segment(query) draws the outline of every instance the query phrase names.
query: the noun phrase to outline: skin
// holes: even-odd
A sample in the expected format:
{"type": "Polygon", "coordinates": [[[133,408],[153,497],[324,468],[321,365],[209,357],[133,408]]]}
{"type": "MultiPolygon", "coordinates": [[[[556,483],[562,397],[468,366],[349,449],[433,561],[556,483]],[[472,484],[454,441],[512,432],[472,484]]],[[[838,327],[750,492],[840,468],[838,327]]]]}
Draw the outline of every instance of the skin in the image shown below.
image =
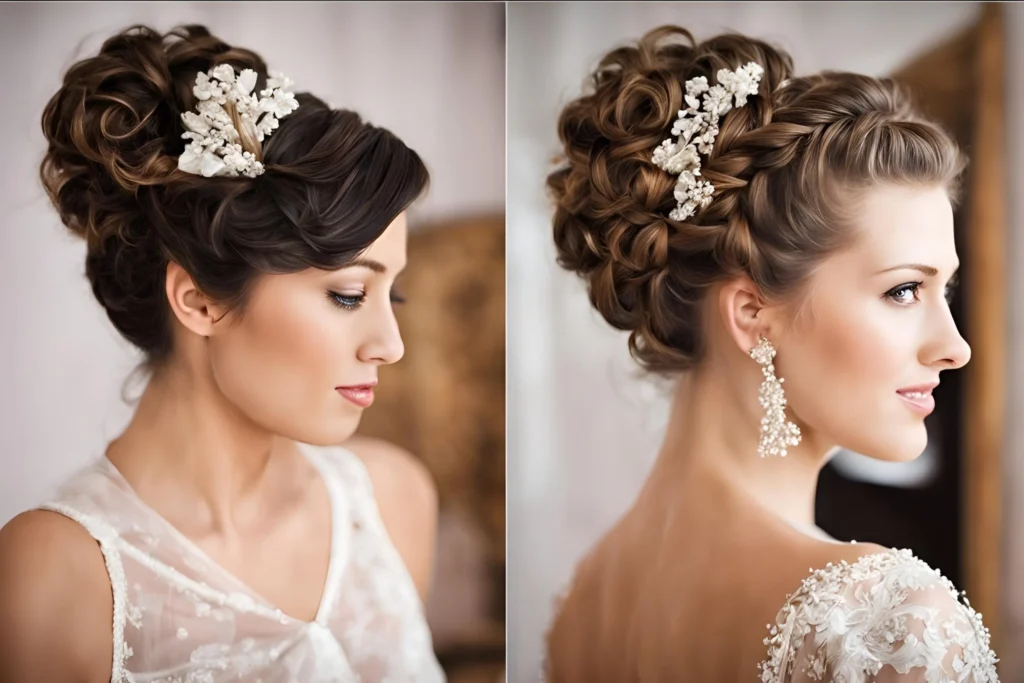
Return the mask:
{"type": "Polygon", "coordinates": [[[959,264],[954,244],[952,210],[944,188],[882,186],[869,189],[860,201],[854,244],[824,260],[797,294],[784,302],[767,303],[750,280],[741,278],[721,284],[706,300],[708,352],[699,366],[677,383],[665,439],[655,465],[634,505],[578,566],[574,584],[548,637],[552,681],[675,681],[683,670],[691,681],[759,681],[757,666],[765,657],[766,626],[812,568],[886,550],[872,543],[836,543],[810,534],[817,476],[835,447],[845,447],[888,462],[917,458],[927,444],[924,420],[896,391],[937,380],[942,371],[962,367],[971,353],[955,326],[947,304],[947,286],[959,264]],[[763,334],[777,347],[776,374],[783,378],[789,406],[786,416],[800,426],[804,439],[783,458],[758,458],[760,366],[747,355],[763,334]],[[925,265],[928,274],[914,268],[889,269],[906,264],[925,265]]]}
{"type": "MultiPolygon", "coordinates": [[[[144,501],[228,571],[284,612],[305,622],[314,619],[325,581],[330,548],[330,505],[324,481],[296,447],[295,441],[321,445],[346,443],[366,464],[385,526],[425,602],[430,583],[437,514],[436,492],[430,475],[414,456],[388,443],[353,436],[363,411],[334,389],[375,381],[379,367],[401,359],[404,349],[392,308],[392,285],[406,263],[406,217],[402,213],[361,257],[365,265],[260,277],[243,312],[226,309],[201,295],[185,270],[172,263],[167,268],[166,291],[175,321],[175,353],[153,376],[127,429],[108,446],[106,455],[144,501]],[[343,296],[350,309],[336,306],[328,292],[343,296]]],[[[112,598],[100,547],[80,526],[58,514],[39,510],[20,514],[0,530],[0,681],[109,681],[112,655],[112,598]]]]}

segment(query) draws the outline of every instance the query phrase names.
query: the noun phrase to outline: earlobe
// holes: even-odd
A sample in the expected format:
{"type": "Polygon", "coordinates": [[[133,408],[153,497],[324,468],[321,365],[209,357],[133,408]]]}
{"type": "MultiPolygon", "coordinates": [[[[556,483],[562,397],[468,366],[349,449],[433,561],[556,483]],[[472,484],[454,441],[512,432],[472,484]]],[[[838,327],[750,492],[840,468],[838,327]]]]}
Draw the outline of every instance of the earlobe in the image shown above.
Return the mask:
{"type": "Polygon", "coordinates": [[[199,291],[190,275],[176,262],[168,262],[165,280],[165,291],[171,311],[183,326],[200,336],[211,336],[214,324],[224,313],[220,308],[199,291]]]}
{"type": "Polygon", "coordinates": [[[752,348],[756,347],[762,337],[771,337],[766,312],[767,308],[756,284],[747,277],[740,277],[722,285],[718,297],[719,306],[723,321],[730,336],[743,354],[748,354],[752,348]]]}

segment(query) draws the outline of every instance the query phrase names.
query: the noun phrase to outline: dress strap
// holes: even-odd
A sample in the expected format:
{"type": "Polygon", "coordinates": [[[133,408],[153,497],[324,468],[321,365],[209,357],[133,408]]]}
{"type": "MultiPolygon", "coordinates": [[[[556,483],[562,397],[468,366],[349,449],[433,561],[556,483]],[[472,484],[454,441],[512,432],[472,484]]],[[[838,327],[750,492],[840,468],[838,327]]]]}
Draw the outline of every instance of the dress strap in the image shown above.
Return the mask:
{"type": "Polygon", "coordinates": [[[125,670],[125,662],[132,654],[132,648],[125,642],[124,634],[127,606],[127,582],[118,545],[119,537],[116,531],[102,519],[83,513],[67,505],[55,502],[42,504],[39,508],[58,513],[78,523],[98,542],[104,558],[109,579],[111,583],[113,599],[113,653],[111,675],[111,683],[133,683],[133,677],[125,670]]]}
{"type": "Polygon", "coordinates": [[[327,575],[319,609],[313,621],[323,626],[327,625],[339,595],[343,576],[347,564],[346,559],[350,552],[352,513],[350,502],[343,482],[335,466],[316,448],[305,445],[300,445],[302,451],[317,470],[327,488],[331,511],[331,534],[330,555],[327,575]]]}
{"type": "Polygon", "coordinates": [[[377,503],[372,479],[362,459],[352,451],[342,445],[319,449],[311,448],[307,450],[324,465],[329,472],[325,479],[330,482],[333,478],[340,490],[339,494],[348,503],[345,507],[351,514],[350,524],[359,530],[356,543],[370,543],[369,547],[363,546],[361,557],[364,563],[372,557],[379,570],[392,577],[391,589],[398,593],[421,613],[425,612],[425,607],[406,566],[388,532],[377,503]]]}

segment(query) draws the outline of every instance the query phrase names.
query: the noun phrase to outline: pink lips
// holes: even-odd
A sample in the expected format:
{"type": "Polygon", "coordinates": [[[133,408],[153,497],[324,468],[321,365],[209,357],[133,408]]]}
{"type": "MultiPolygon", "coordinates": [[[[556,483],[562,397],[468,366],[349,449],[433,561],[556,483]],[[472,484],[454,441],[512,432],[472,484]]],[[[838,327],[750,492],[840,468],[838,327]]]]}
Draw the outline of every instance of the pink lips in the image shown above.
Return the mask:
{"type": "Polygon", "coordinates": [[[374,388],[377,384],[376,379],[373,382],[359,385],[343,386],[336,387],[337,392],[354,404],[362,408],[367,408],[373,403],[374,397],[374,388]]]}
{"type": "Polygon", "coordinates": [[[926,416],[934,410],[935,406],[935,401],[931,392],[939,384],[937,382],[927,384],[904,388],[897,391],[900,397],[910,406],[916,411],[921,413],[926,416]]]}

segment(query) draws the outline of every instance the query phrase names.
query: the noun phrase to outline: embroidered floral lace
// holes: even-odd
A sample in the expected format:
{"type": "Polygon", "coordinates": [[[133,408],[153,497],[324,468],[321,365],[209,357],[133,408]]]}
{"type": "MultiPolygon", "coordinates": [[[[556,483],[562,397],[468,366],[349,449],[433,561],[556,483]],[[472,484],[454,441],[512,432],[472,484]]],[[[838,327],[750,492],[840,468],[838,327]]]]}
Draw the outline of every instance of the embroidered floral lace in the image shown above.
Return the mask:
{"type": "Polygon", "coordinates": [[[332,504],[332,546],[326,583],[315,620],[306,623],[282,613],[221,567],[137,497],[115,467],[105,457],[75,475],[59,489],[52,501],[40,507],[58,512],[80,523],[99,542],[110,577],[114,598],[112,683],[219,683],[229,681],[260,683],[339,683],[444,682],[444,674],[437,663],[419,595],[379,516],[368,474],[357,456],[341,448],[320,449],[302,444],[303,449],[325,480],[332,504]]]}

